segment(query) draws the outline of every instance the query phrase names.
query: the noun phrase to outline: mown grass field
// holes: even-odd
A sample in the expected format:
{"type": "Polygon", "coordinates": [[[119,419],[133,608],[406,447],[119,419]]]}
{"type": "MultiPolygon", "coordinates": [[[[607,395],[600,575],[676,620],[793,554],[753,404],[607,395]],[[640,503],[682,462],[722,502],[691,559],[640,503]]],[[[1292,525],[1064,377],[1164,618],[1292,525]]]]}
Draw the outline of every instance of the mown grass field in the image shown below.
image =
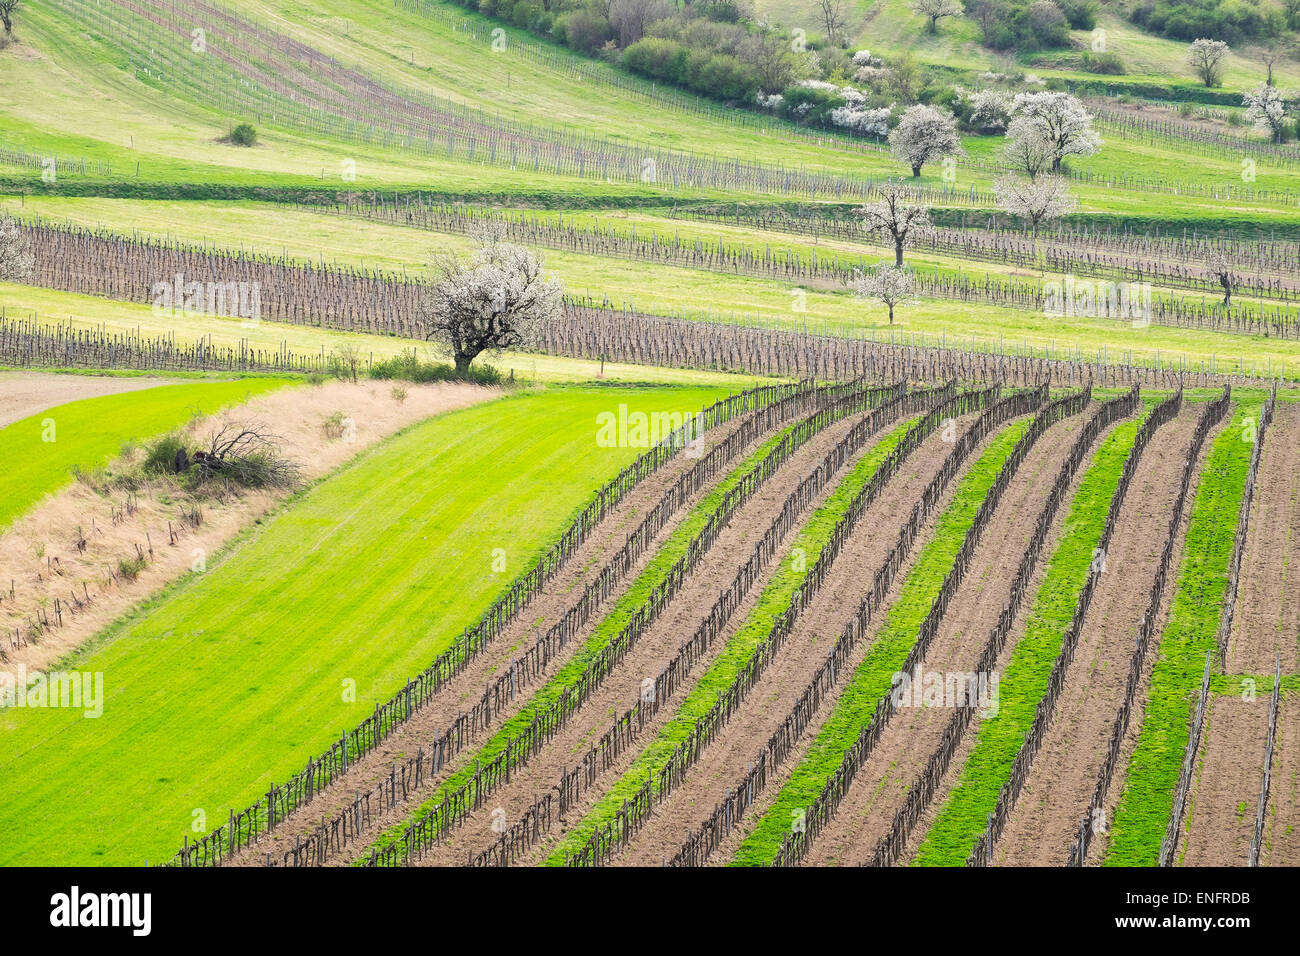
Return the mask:
{"type": "Polygon", "coordinates": [[[625,402],[632,410],[692,412],[720,397],[718,388],[574,387],[516,395],[431,419],[378,446],[255,527],[209,564],[104,633],[68,666],[105,675],[103,716],[93,720],[66,709],[0,711],[0,775],[24,784],[11,790],[0,811],[0,824],[10,836],[0,846],[0,864],[139,864],[166,860],[192,830],[196,810],[206,813],[207,828],[221,823],[228,809],[249,803],[357,723],[474,620],[544,550],[595,489],[644,449],[595,447],[596,416],[625,402]],[[506,572],[491,572],[495,548],[505,550],[506,572]]]}
{"type": "Polygon", "coordinates": [[[6,463],[0,474],[0,527],[4,526],[48,494],[53,493],[73,480],[75,468],[88,473],[104,465],[128,443],[139,442],[178,427],[197,415],[206,415],[290,383],[288,379],[251,378],[232,381],[163,385],[139,391],[79,400],[56,406],[0,428],[0,459],[6,463]]]}

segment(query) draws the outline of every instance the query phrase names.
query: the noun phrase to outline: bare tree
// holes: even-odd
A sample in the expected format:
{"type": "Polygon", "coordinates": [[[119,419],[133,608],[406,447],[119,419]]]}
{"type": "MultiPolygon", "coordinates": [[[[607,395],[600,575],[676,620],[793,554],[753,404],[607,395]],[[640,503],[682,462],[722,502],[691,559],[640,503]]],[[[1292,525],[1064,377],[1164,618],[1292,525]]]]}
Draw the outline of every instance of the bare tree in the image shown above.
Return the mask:
{"type": "Polygon", "coordinates": [[[543,275],[543,260],[530,250],[492,236],[483,238],[481,247],[467,261],[452,253],[440,253],[432,259],[434,280],[428,290],[422,311],[427,337],[451,351],[458,374],[464,375],[478,354],[525,345],[540,322],[558,315],[562,304],[562,287],[557,277],[543,275]]]}
{"type": "Polygon", "coordinates": [[[1266,86],[1273,86],[1275,64],[1282,55],[1282,49],[1275,40],[1259,48],[1257,55],[1261,62],[1265,65],[1267,73],[1265,82],[1266,86]]]}
{"type": "Polygon", "coordinates": [[[34,270],[34,259],[29,238],[21,230],[17,221],[10,217],[0,217],[0,281],[24,282],[30,278],[34,270]]]}
{"type": "Polygon", "coordinates": [[[220,480],[229,485],[247,488],[290,488],[300,483],[301,473],[298,464],[282,455],[279,439],[263,423],[251,421],[239,423],[224,422],[207,437],[206,449],[197,451],[187,463],[182,461],[179,453],[177,459],[178,470],[184,470],[191,464],[198,466],[198,476],[201,481],[220,480]]]}
{"type": "Polygon", "coordinates": [[[667,7],[664,0],[612,0],[608,16],[614,29],[618,34],[620,48],[625,48],[643,38],[649,25],[667,15],[667,7]]]}
{"type": "Polygon", "coordinates": [[[896,157],[911,167],[914,177],[919,177],[924,165],[942,157],[961,153],[962,149],[954,117],[946,111],[926,105],[917,105],[908,108],[903,114],[899,124],[889,135],[889,142],[896,157]]]}
{"type": "Polygon", "coordinates": [[[1000,206],[1004,211],[1023,220],[1029,225],[1032,235],[1036,238],[1038,228],[1041,223],[1064,215],[1076,208],[1076,203],[1068,188],[1068,184],[1064,177],[1051,175],[1030,179],[1023,179],[1013,176],[999,177],[995,182],[995,193],[1000,206]]]}
{"type": "Polygon", "coordinates": [[[963,15],[965,11],[963,4],[958,0],[913,0],[911,7],[916,14],[929,18],[928,31],[932,33],[937,33],[937,23],[939,19],[963,15]]]}
{"type": "Polygon", "coordinates": [[[6,35],[12,36],[12,18],[14,14],[20,6],[21,0],[0,0],[0,20],[3,24],[6,35]]]}
{"type": "Polygon", "coordinates": [[[794,79],[795,63],[789,39],[769,28],[748,38],[743,46],[743,57],[754,69],[759,81],[760,89],[775,93],[785,88],[794,79]]]}
{"type": "Polygon", "coordinates": [[[827,43],[833,46],[838,44],[842,32],[846,26],[847,22],[844,12],[844,0],[819,0],[819,12],[821,23],[825,31],[827,43]]]}
{"type": "Polygon", "coordinates": [[[1229,46],[1226,42],[1204,38],[1198,38],[1190,45],[1187,58],[1195,73],[1203,82],[1206,87],[1212,87],[1218,85],[1221,79],[1224,61],[1230,50],[1229,46]]]}
{"type": "Polygon", "coordinates": [[[362,360],[362,354],[355,344],[348,342],[333,349],[331,356],[331,364],[334,375],[340,379],[350,379],[353,384],[358,383],[358,373],[362,360]]]}
{"type": "Polygon", "coordinates": [[[916,288],[912,272],[904,267],[883,262],[872,272],[867,274],[857,273],[851,285],[856,297],[875,299],[888,307],[889,323],[893,325],[895,307],[913,300],[916,288]]]}
{"type": "Polygon", "coordinates": [[[1231,305],[1231,298],[1234,287],[1237,282],[1237,276],[1231,260],[1226,254],[1218,251],[1210,252],[1207,262],[1207,268],[1211,276],[1217,280],[1224,291],[1223,306],[1228,309],[1231,305]]]}
{"type": "Polygon", "coordinates": [[[893,243],[896,255],[895,265],[902,267],[905,246],[932,233],[934,229],[927,208],[912,201],[911,191],[899,183],[888,183],[879,188],[880,198],[855,209],[854,213],[860,220],[866,232],[884,238],[893,243]]]}

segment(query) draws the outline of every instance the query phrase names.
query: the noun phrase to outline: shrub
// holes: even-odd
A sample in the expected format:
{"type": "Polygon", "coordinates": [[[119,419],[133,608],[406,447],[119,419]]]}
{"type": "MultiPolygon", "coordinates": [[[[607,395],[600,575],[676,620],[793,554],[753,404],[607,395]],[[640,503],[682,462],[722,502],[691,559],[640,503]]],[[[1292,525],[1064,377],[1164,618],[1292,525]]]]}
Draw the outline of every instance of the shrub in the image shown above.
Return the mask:
{"type": "Polygon", "coordinates": [[[147,565],[147,560],[141,555],[136,556],[119,560],[117,568],[118,574],[125,579],[129,581],[134,582],[145,569],[147,565]]]}
{"type": "Polygon", "coordinates": [[[1060,0],[1059,4],[1071,28],[1082,30],[1090,30],[1095,28],[1098,9],[1097,0],[1060,0]]]}
{"type": "Polygon", "coordinates": [[[1080,64],[1085,71],[1098,74],[1119,75],[1126,73],[1126,69],[1122,59],[1118,55],[1111,53],[1102,53],[1098,54],[1084,53],[1080,64]]]}
{"type": "Polygon", "coordinates": [[[585,55],[593,55],[599,51],[612,36],[612,28],[607,18],[589,10],[577,10],[562,17],[556,24],[556,35],[571,49],[585,55]]]}
{"type": "Polygon", "coordinates": [[[255,145],[257,138],[257,134],[255,129],[251,124],[245,123],[240,123],[233,128],[229,135],[228,139],[231,144],[240,146],[251,147],[255,145]]]}
{"type": "Polygon", "coordinates": [[[185,451],[185,446],[180,434],[174,432],[159,437],[145,446],[145,457],[142,468],[148,473],[161,474],[177,474],[178,454],[185,451]]]}

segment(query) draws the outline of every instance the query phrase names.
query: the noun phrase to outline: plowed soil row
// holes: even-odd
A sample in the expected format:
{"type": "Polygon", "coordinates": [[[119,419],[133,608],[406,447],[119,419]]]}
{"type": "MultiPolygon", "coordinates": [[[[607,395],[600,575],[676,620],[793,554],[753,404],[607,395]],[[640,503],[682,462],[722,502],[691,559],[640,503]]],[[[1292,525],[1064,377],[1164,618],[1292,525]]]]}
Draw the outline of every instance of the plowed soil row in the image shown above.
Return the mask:
{"type": "MultiPolygon", "coordinates": [[[[1037,516],[1076,437],[1093,409],[1053,425],[1036,443],[1002,497],[992,519],[982,535],[968,571],[943,620],[922,666],[926,672],[972,672],[1006,602],[1018,563],[1012,558],[1024,553],[1032,537],[1037,516]]],[[[879,841],[887,834],[912,785],[936,749],[953,712],[949,706],[903,708],[893,717],[867,763],[860,769],[832,824],[819,836],[806,861],[808,865],[863,865],[870,860],[879,841]]]]}
{"type": "Polygon", "coordinates": [[[1207,714],[1202,749],[1191,787],[1181,843],[1176,861],[1179,866],[1244,866],[1248,864],[1249,848],[1253,837],[1266,747],[1270,698],[1269,694],[1257,694],[1250,701],[1239,693],[1212,695],[1207,714]]]}
{"type": "MultiPolygon", "coordinates": [[[[578,726],[589,736],[599,736],[613,719],[615,706],[626,708],[633,699],[643,677],[657,675],[683,639],[690,635],[708,612],[723,581],[730,581],[748,557],[755,539],[765,531],[799,482],[850,429],[860,416],[851,416],[825,429],[799,449],[734,516],[685,583],[671,607],[657,621],[559,736],[565,736],[578,726]]],[[[389,827],[404,822],[419,802],[437,792],[438,785],[460,767],[472,764],[475,748],[468,748],[444,770],[413,794],[409,803],[378,815],[372,831],[377,834],[389,827]]],[[[479,824],[473,817],[449,836],[453,862],[463,862],[468,851],[460,834],[472,832],[479,824]]],[[[419,741],[428,737],[440,724],[422,722],[418,728],[412,720],[410,734],[404,735],[405,753],[413,752],[419,741]]],[[[364,841],[358,841],[335,862],[345,863],[370,851],[364,841]]],[[[577,650],[599,623],[597,619],[570,647],[577,650]]],[[[515,701],[514,713],[525,707],[531,696],[527,692],[515,701]]],[[[570,762],[584,748],[581,739],[569,755],[570,762]]],[[[521,778],[535,762],[531,761],[517,772],[521,778]]],[[[378,764],[376,780],[384,776],[387,768],[378,764]]],[[[557,752],[558,741],[553,741],[547,752],[557,752]]],[[[489,811],[499,805],[494,794],[489,811]]],[[[491,833],[486,816],[481,827],[491,833]]],[[[426,855],[425,863],[432,862],[435,853],[426,855]]],[[[533,800],[531,791],[525,805],[533,800]]]]}
{"type": "MultiPolygon", "coordinates": [[[[1081,818],[1090,803],[1105,758],[1115,718],[1122,704],[1134,649],[1167,535],[1186,459],[1201,410],[1200,404],[1185,403],[1178,416],[1158,429],[1142,457],[1118,518],[1105,559],[1105,570],[1096,589],[1049,730],[995,849],[995,862],[1001,865],[1065,865],[1081,818]]],[[[1181,524],[1185,527],[1191,509],[1187,507],[1181,524]]],[[[1165,588],[1172,595],[1172,574],[1165,588]]]]}
{"type": "MultiPolygon", "coordinates": [[[[1057,548],[1064,533],[1064,519],[1094,456],[1115,429],[1132,419],[1123,419],[1102,430],[1088,450],[1076,472],[1048,533],[1019,612],[994,665],[994,672],[1003,674],[1025,631],[1034,600],[1044,581],[1051,556],[1057,548]]],[[[899,863],[907,864],[914,860],[930,829],[960,779],[962,770],[978,740],[977,726],[970,726],[953,753],[946,771],[934,794],[912,830],[899,863]]],[[[1083,413],[1089,417],[1096,408],[1090,408],[1083,413]]],[[[1006,699],[1004,691],[999,689],[1000,698],[1006,699]]],[[[993,628],[991,623],[984,636],[993,628]]]]}
{"type": "Polygon", "coordinates": [[[1276,653],[1281,653],[1283,674],[1300,671],[1300,404],[1279,401],[1262,450],[1240,576],[1240,588],[1228,658],[1227,673],[1272,675],[1276,653]]]}
{"type": "Polygon", "coordinates": [[[1283,694],[1280,701],[1268,808],[1265,824],[1264,841],[1260,856],[1261,866],[1300,866],[1300,712],[1300,697],[1292,692],[1283,694]]]}
{"type": "MultiPolygon", "coordinates": [[[[470,707],[501,668],[508,667],[540,630],[545,631],[582,597],[583,591],[662,497],[698,460],[681,454],[637,485],[602,521],[559,572],[494,642],[444,687],[440,694],[373,751],[351,764],[346,780],[324,792],[308,806],[278,825],[273,835],[235,857],[234,864],[261,865],[267,852],[274,854],[311,830],[323,816],[328,819],[352,801],[356,793],[372,790],[387,773],[394,762],[414,753],[439,728],[451,726],[460,711],[470,707]]],[[[724,466],[716,477],[676,511],[656,538],[656,545],[669,537],[694,506],[730,469],[724,466]]],[[[742,416],[713,429],[704,438],[708,450],[741,427],[747,416],[742,416]]],[[[605,604],[617,599],[654,554],[654,545],[647,548],[605,604]]],[[[731,459],[733,467],[769,436],[761,436],[731,459]]],[[[578,640],[569,644],[569,654],[602,616],[598,612],[578,640]]],[[[517,710],[522,697],[499,715],[503,718],[517,710]]]]}
{"type": "MultiPolygon", "coordinates": [[[[661,855],[673,856],[684,838],[708,818],[721,797],[746,771],[750,761],[788,715],[835,640],[852,619],[879,566],[885,561],[921,492],[939,471],[953,444],[930,439],[910,458],[906,474],[896,477],[894,487],[876,503],[858,527],[849,548],[851,557],[837,562],[837,573],[844,576],[832,593],[821,596],[815,617],[808,617],[786,652],[786,663],[777,684],[770,676],[765,683],[773,689],[766,695],[761,687],[751,698],[747,716],[732,726],[694,775],[694,780],[675,797],[682,824],[673,827],[667,814],[658,815],[657,834],[643,833],[627,862],[653,862],[653,853],[662,846],[661,855]],[[754,720],[762,730],[743,738],[736,729],[754,720]]],[[[726,865],[771,807],[838,704],[850,675],[862,664],[916,560],[932,537],[937,524],[971,465],[976,461],[992,435],[970,453],[964,465],[953,478],[914,542],[910,555],[898,571],[870,630],[844,664],[844,678],[829,692],[784,761],[770,772],[764,791],[709,858],[709,865],[726,865]]],[[[958,421],[958,433],[974,422],[976,415],[958,421]]]]}
{"type": "MultiPolygon", "coordinates": [[[[584,708],[584,714],[570,724],[502,790],[493,795],[492,803],[470,817],[445,845],[422,859],[421,865],[462,864],[469,854],[487,849],[498,837],[491,827],[491,813],[500,806],[510,823],[554,784],[609,727],[616,715],[635,705],[642,680],[657,674],[676,652],[680,642],[694,633],[709,613],[719,593],[728,587],[754,545],[778,514],[788,494],[847,431],[836,426],[833,440],[820,436],[820,452],[804,459],[796,471],[785,470],[774,480],[788,479],[779,496],[767,489],[757,497],[768,499],[764,506],[737,516],[730,530],[739,531],[732,543],[719,541],[706,564],[674,601],[673,605],[584,708]],[[743,518],[747,524],[741,530],[735,523],[743,518]]],[[[652,740],[673,715],[675,707],[663,707],[638,736],[638,744],[625,751],[573,807],[565,823],[572,825],[582,820],[640,753],[640,747],[652,740]]],[[[694,666],[688,682],[676,692],[679,700],[722,651],[728,638],[746,618],[782,562],[773,559],[732,616],[725,636],[720,636],[694,666]]],[[[524,866],[544,860],[568,831],[559,821],[518,863],[524,866]]],[[[831,482],[801,516],[805,522],[833,493],[836,482],[831,482]]],[[[893,426],[887,426],[840,470],[837,481],[893,426]]],[[[799,533],[793,528],[783,543],[787,549],[799,533]]]]}

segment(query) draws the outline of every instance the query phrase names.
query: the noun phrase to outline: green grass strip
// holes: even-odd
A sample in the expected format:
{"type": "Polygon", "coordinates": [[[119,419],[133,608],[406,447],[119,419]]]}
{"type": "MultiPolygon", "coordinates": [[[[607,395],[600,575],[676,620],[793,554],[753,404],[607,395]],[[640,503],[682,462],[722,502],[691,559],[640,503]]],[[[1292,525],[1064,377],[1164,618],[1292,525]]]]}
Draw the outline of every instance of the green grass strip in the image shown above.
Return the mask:
{"type": "Polygon", "coordinates": [[[727,494],[775,448],[798,425],[797,421],[777,432],[731,471],[692,509],[629,587],[602,619],[592,634],[569,662],[555,673],[466,763],[461,770],[451,775],[435,797],[428,798],[404,820],[390,827],[376,838],[373,846],[381,850],[400,840],[408,825],[441,802],[441,792],[455,792],[474,776],[475,761],[486,764],[507,747],[507,743],[530,725],[536,713],[554,703],[582,674],[595,657],[625,628],[656,587],[662,585],[676,561],[686,553],[690,543],[704,528],[727,494]]]}
{"type": "Polygon", "coordinates": [[[58,491],[72,480],[74,467],[89,471],[103,466],[131,442],[144,440],[184,425],[195,414],[209,414],[290,383],[288,379],[260,378],[244,380],[168,385],[74,401],[47,409],[0,429],[0,461],[5,462],[0,474],[0,526],[6,525],[50,493],[58,491]]]}
{"type": "Polygon", "coordinates": [[[805,755],[771,806],[736,852],[731,865],[766,865],[773,860],[789,830],[793,812],[811,806],[873,714],[878,700],[891,688],[893,675],[902,668],[945,578],[984,499],[1021,436],[1025,418],[1004,428],[994,437],[959,483],[952,501],[939,518],[934,533],[903,582],[898,599],[891,606],[868,653],[849,680],[840,699],[805,755]]]}
{"type": "Polygon", "coordinates": [[[958,779],[918,852],[916,865],[963,866],[995,806],[1013,762],[1032,725],[1086,580],[1124,465],[1141,424],[1151,409],[1150,399],[1138,417],[1117,426],[1101,444],[1081,480],[1063,526],[1063,534],[1048,563],[1044,579],[1036,593],[1023,637],[1017,642],[1001,680],[1000,708],[996,716],[980,721],[976,741],[958,779]]]}
{"type": "MultiPolygon", "coordinates": [[[[1106,865],[1156,866],[1171,813],[1207,652],[1215,649],[1219,619],[1225,597],[1236,526],[1253,445],[1242,439],[1241,429],[1229,423],[1213,442],[1197,487],[1169,616],[1160,638],[1158,654],[1144,706],[1137,743],[1128,767],[1104,861],[1106,865]]],[[[1258,419],[1259,405],[1238,406],[1232,419],[1239,424],[1244,416],[1258,419]]],[[[1267,675],[1270,693],[1273,675],[1267,675]]]]}
{"type": "Polygon", "coordinates": [[[855,498],[910,429],[919,420],[919,416],[899,425],[870,448],[840,481],[826,502],[812,514],[792,545],[789,557],[781,563],[746,619],[680,705],[673,717],[616,783],[546,860],[546,865],[561,865],[567,853],[576,853],[591,836],[613,818],[625,800],[635,794],[647,777],[659,774],[679,745],[689,738],[697,722],[713,708],[720,693],[730,686],[743,666],[770,633],[777,618],[785,611],[810,569],[814,567],[836,527],[855,498]],[[797,565],[793,557],[798,552],[800,559],[797,565]]]}

